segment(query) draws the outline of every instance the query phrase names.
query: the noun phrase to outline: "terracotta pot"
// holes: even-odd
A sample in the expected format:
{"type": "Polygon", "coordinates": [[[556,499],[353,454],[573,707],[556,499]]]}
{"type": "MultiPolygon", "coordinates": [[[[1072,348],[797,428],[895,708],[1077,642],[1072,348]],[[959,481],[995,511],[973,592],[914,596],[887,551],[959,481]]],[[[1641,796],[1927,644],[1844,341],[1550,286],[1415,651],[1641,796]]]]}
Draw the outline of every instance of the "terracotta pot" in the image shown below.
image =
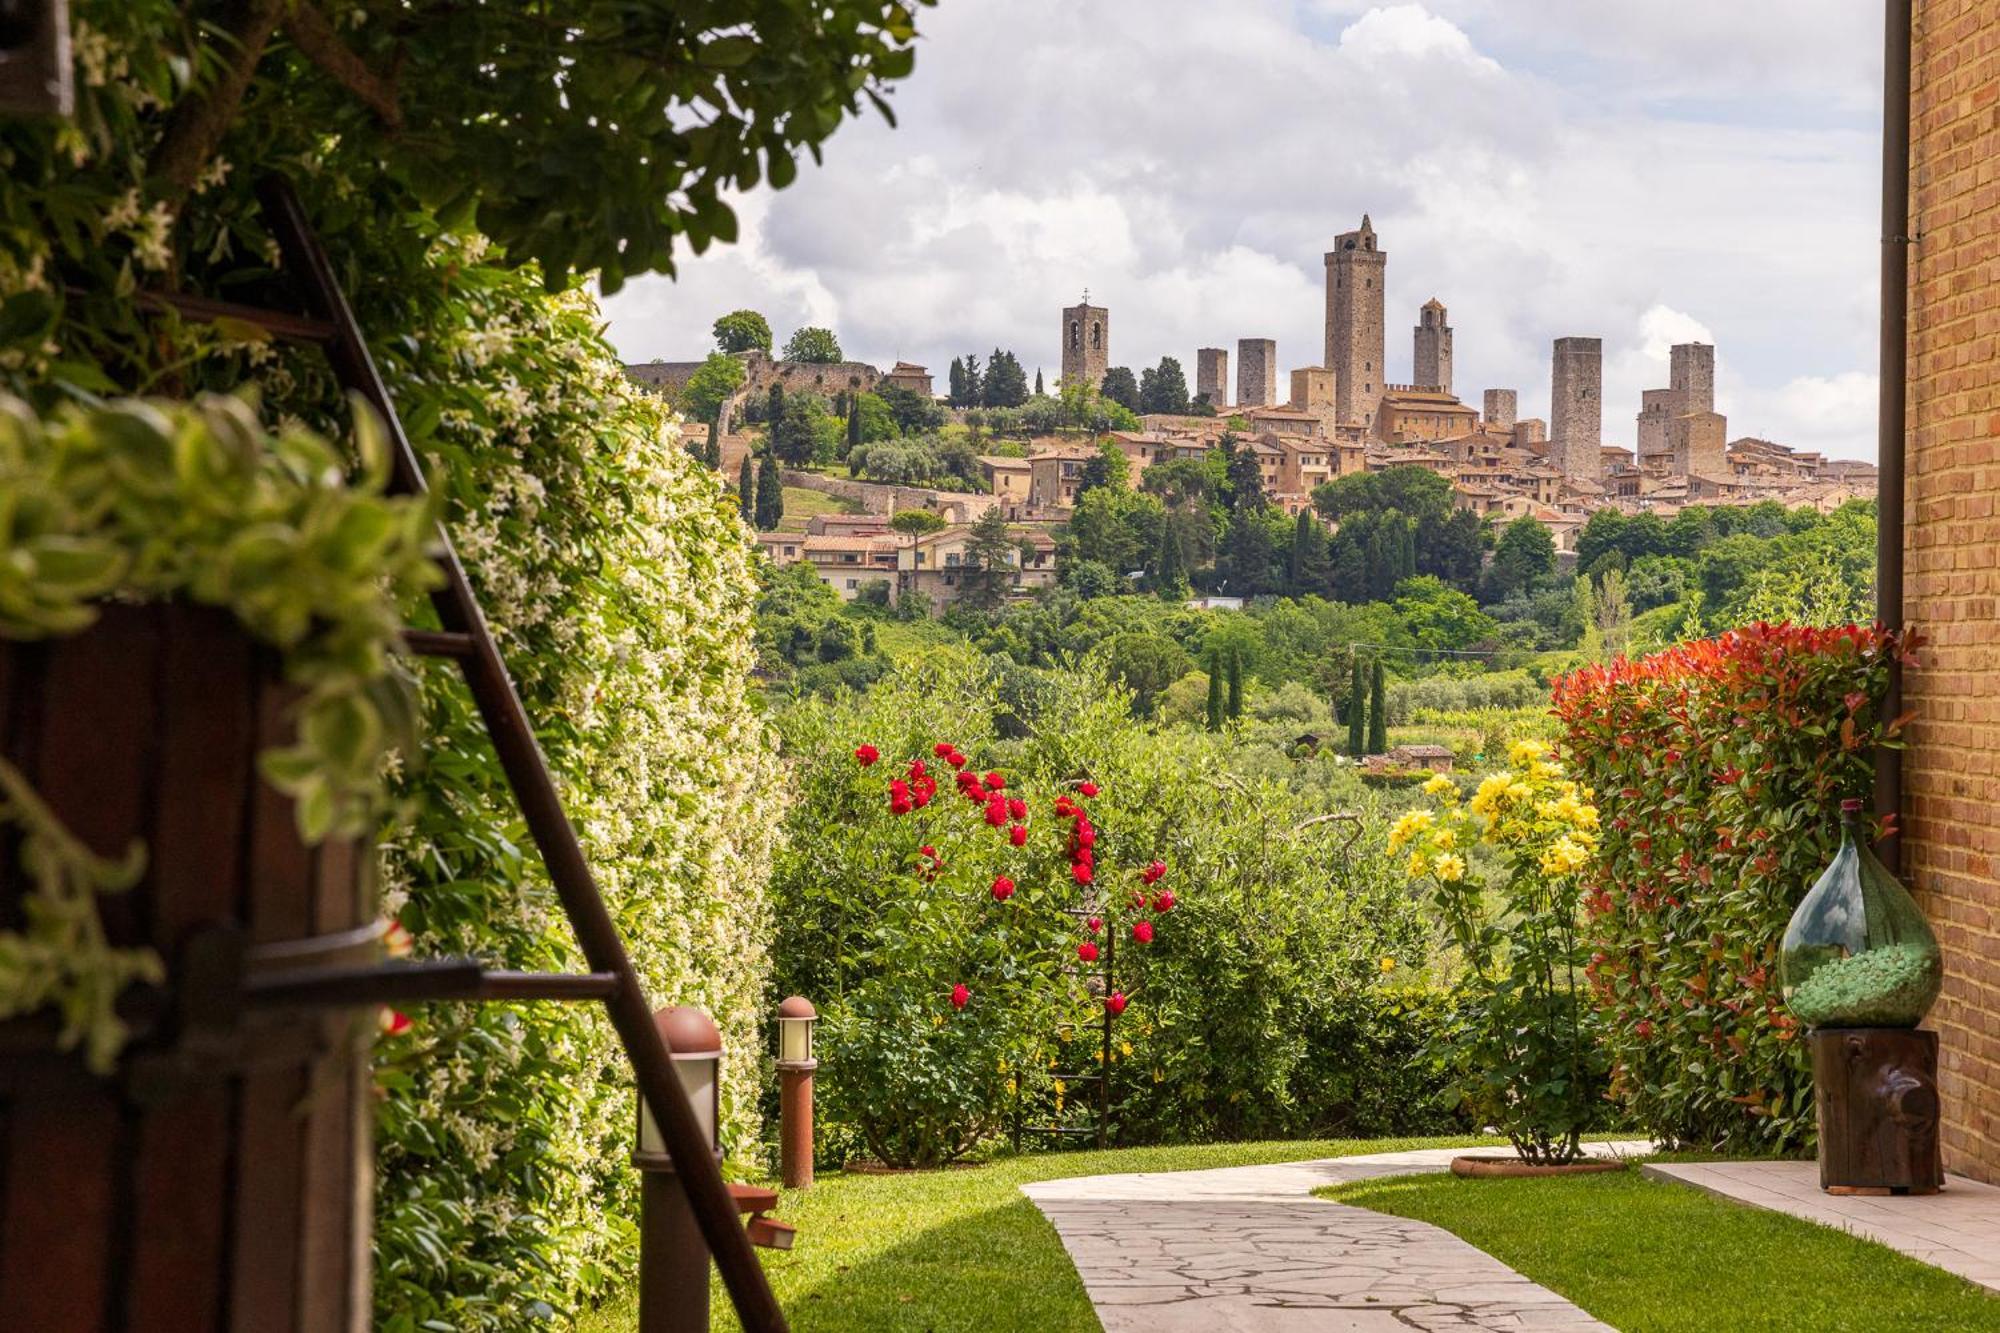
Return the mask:
{"type": "Polygon", "coordinates": [[[1452,1174],[1464,1178],[1493,1177],[1534,1177],[1591,1174],[1624,1170],[1628,1163],[1619,1159],[1588,1158],[1561,1165],[1531,1163],[1514,1156],[1468,1156],[1454,1157],[1450,1167],[1452,1174]]]}
{"type": "MultiPolygon", "coordinates": [[[[0,1325],[27,1330],[203,1329],[347,1333],[369,1323],[370,1072],[367,1051],[377,1022],[372,1010],[243,1010],[238,977],[288,967],[366,964],[379,954],[368,846],[339,838],[308,848],[298,836],[292,803],[257,774],[257,755],[290,739],[296,691],[283,680],[280,659],[219,610],[174,604],[109,607],[85,633],[46,642],[0,642],[0,748],[70,831],[100,855],[121,855],[135,838],[145,843],[146,873],[130,891],[98,900],[111,943],[155,950],[168,971],[163,988],[134,988],[120,1001],[133,1035],[111,1077],[91,1075],[76,1052],[57,1052],[46,1014],[0,1025],[0,1325]]],[[[14,838],[0,831],[0,925],[17,925],[25,885],[14,838]]]]}

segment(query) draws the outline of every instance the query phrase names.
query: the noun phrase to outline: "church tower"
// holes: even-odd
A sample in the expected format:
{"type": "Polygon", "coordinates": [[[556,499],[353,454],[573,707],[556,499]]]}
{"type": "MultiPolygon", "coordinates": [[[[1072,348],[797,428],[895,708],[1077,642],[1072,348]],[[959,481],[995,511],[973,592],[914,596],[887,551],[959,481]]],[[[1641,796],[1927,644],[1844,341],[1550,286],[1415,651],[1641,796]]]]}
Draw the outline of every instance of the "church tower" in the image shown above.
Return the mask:
{"type": "Polygon", "coordinates": [[[1452,392],[1452,330],[1448,324],[1446,307],[1434,297],[1425,303],[1420,312],[1420,323],[1414,330],[1414,384],[1418,387],[1437,388],[1448,394],[1452,392]]]}
{"type": "Polygon", "coordinates": [[[1324,255],[1326,274],[1325,319],[1326,343],[1324,365],[1336,373],[1336,414],[1338,422],[1372,429],[1384,390],[1386,253],[1379,249],[1371,221],[1365,214],[1358,230],[1337,236],[1335,249],[1324,255]]]}
{"type": "Polygon", "coordinates": [[[1062,311],[1061,382],[1082,381],[1094,389],[1100,388],[1108,366],[1109,324],[1108,308],[1091,304],[1086,290],[1080,303],[1062,311]]]}

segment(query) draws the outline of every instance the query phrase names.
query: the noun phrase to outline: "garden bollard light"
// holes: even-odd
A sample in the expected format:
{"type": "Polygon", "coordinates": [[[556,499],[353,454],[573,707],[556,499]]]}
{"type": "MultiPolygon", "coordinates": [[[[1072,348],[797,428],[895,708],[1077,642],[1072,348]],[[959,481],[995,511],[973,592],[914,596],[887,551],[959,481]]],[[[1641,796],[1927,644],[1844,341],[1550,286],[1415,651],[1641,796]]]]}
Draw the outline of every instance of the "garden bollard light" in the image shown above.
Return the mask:
{"type": "Polygon", "coordinates": [[[817,1015],[813,1005],[802,997],[794,996],[781,1002],[778,1020],[778,1067],[780,1079],[780,1177],[785,1189],[804,1189],[812,1186],[814,1162],[813,1131],[813,1079],[817,1064],[813,1047],[813,1030],[817,1015]]]}
{"type": "MultiPolygon", "coordinates": [[[[709,1328],[710,1254],[653,1116],[640,1097],[638,1147],[633,1159],[642,1174],[641,1248],[639,1270],[639,1333],[706,1333],[709,1328]]],[[[719,1159],[721,1033],[711,1017],[700,1009],[685,1005],[655,1012],[654,1023],[669,1048],[677,1076],[719,1159]]]]}

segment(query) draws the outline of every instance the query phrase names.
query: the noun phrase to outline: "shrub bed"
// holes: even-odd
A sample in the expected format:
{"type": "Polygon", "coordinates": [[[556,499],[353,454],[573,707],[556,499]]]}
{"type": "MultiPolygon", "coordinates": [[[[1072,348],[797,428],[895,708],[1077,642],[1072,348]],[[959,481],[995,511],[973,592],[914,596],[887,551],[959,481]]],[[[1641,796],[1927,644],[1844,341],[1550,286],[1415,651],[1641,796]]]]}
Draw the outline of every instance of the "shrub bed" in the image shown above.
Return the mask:
{"type": "Polygon", "coordinates": [[[1582,669],[1555,682],[1554,697],[1567,763],[1594,788],[1603,821],[1599,857],[1585,890],[1592,954],[1589,972],[1613,1061],[1613,1090],[1648,1133],[1668,1143],[1729,1151],[1799,1151],[1811,1146],[1814,1132],[1808,1052],[1781,1001],[1777,969],[1778,944],[1792,910],[1839,846],[1838,801],[1870,790],[1873,746],[1897,744],[1902,721],[1880,715],[1891,661],[1903,647],[1881,628],[1820,628],[1758,624],[1638,660],[1582,669]]]}

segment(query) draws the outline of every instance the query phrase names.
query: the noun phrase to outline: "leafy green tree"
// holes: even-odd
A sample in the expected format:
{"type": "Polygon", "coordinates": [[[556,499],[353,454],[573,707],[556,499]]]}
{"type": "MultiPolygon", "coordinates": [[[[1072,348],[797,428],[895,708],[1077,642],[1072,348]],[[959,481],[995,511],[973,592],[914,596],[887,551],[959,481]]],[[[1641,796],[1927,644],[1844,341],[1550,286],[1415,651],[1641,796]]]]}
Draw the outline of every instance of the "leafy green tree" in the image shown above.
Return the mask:
{"type": "Polygon", "coordinates": [[[769,353],[773,346],[773,335],[769,323],[761,313],[746,308],[720,316],[713,324],[714,341],[721,352],[731,354],[749,351],[754,349],[769,353]]]}
{"type": "Polygon", "coordinates": [[[1154,716],[1159,696],[1189,670],[1190,664],[1187,654],[1177,642],[1162,634],[1146,631],[1120,633],[1109,640],[1106,650],[1106,666],[1112,676],[1133,692],[1133,715],[1144,718],[1154,716]]]}
{"type": "Polygon", "coordinates": [[[1179,601],[1187,597],[1189,589],[1185,560],[1179,536],[1172,521],[1163,521],[1160,526],[1153,571],[1153,584],[1156,594],[1164,600],[1179,601]]]}
{"type": "Polygon", "coordinates": [[[1348,749],[1351,758],[1360,759],[1365,752],[1365,734],[1367,703],[1367,687],[1364,682],[1362,662],[1358,656],[1354,659],[1347,707],[1348,749]]]}
{"type": "Polygon", "coordinates": [[[1425,575],[1404,580],[1397,588],[1393,608],[1406,627],[1411,641],[1424,648],[1441,651],[1462,651],[1492,636],[1496,628],[1494,621],[1483,613],[1474,599],[1433,576],[1425,575]]]}
{"type": "Polygon", "coordinates": [[[1417,573],[1435,576],[1468,594],[1478,591],[1484,555],[1486,529],[1481,519],[1469,510],[1454,508],[1444,513],[1427,513],[1418,517],[1415,532],[1415,565],[1417,573]]]}
{"type": "Polygon", "coordinates": [[[1614,657],[1625,656],[1629,650],[1632,625],[1632,609],[1623,572],[1616,568],[1605,571],[1598,583],[1595,616],[1597,627],[1607,655],[1614,657]]]}
{"type": "Polygon", "coordinates": [[[869,409],[865,400],[871,396],[886,405],[895,428],[892,433],[874,438],[890,438],[896,434],[910,435],[939,430],[945,422],[945,412],[934,398],[894,384],[880,383],[870,395],[864,395],[864,439],[868,430],[867,415],[869,409]]]}
{"type": "Polygon", "coordinates": [[[1139,411],[1146,413],[1184,414],[1187,410],[1189,397],[1185,375],[1177,359],[1164,356],[1157,367],[1144,371],[1138,387],[1139,411]]]}
{"type": "Polygon", "coordinates": [[[941,515],[933,511],[921,509],[902,509],[890,518],[888,525],[891,530],[904,535],[921,536],[942,530],[948,526],[947,520],[941,515]]]}
{"type": "Polygon", "coordinates": [[[1237,651],[1230,651],[1227,663],[1227,716],[1231,719],[1241,719],[1243,700],[1242,655],[1237,651]]]}
{"type": "Polygon", "coordinates": [[[1225,715],[1223,670],[1219,654],[1211,652],[1207,666],[1208,688],[1206,711],[1206,728],[1211,732],[1222,731],[1225,715]]]}
{"type": "Polygon", "coordinates": [[[783,399],[783,410],[769,425],[769,452],[787,465],[798,467],[810,465],[820,457],[823,436],[820,425],[823,420],[837,432],[837,425],[818,400],[808,395],[793,395],[783,399]]]}
{"type": "Polygon", "coordinates": [[[1160,529],[1164,525],[1165,511],[1158,497],[1113,487],[1098,487],[1080,494],[1065,535],[1066,555],[1078,561],[1098,563],[1121,575],[1144,567],[1158,550],[1160,529]]]}
{"type": "Polygon", "coordinates": [[[817,326],[806,326],[795,331],[785,344],[782,360],[813,364],[833,364],[843,360],[842,350],[836,336],[831,330],[817,326]]]}
{"type": "Polygon", "coordinates": [[[986,510],[972,525],[967,535],[966,564],[960,576],[960,603],[975,610],[990,611],[1000,607],[1013,584],[1015,544],[1010,536],[1000,506],[994,505],[986,510]]]}
{"type": "Polygon", "coordinates": [[[1233,433],[1225,432],[1219,444],[1225,463],[1229,507],[1238,512],[1261,510],[1266,504],[1261,466],[1254,448],[1247,442],[1238,442],[1233,433]]]}
{"type": "Polygon", "coordinates": [[[1110,367],[1106,372],[1098,389],[1102,397],[1132,412],[1140,412],[1141,394],[1139,382],[1130,367],[1110,367]]]}
{"type": "Polygon", "coordinates": [[[741,461],[737,489],[739,513],[745,523],[755,526],[757,513],[757,499],[755,465],[751,456],[747,452],[741,461]]]}
{"type": "Polygon", "coordinates": [[[1287,593],[1295,598],[1324,586],[1326,578],[1326,535],[1324,529],[1309,510],[1301,510],[1294,521],[1292,541],[1288,550],[1287,593]]]}
{"type": "Polygon", "coordinates": [[[980,403],[987,407],[1017,407],[1028,399],[1028,387],[1024,372],[1018,360],[1013,353],[996,348],[991,355],[981,388],[980,403]]]}
{"type": "Polygon", "coordinates": [[[1497,602],[1535,588],[1554,574],[1557,562],[1555,542],[1547,527],[1532,517],[1525,515],[1512,521],[1502,530],[1487,577],[1487,600],[1497,602]]]}
{"type": "Polygon", "coordinates": [[[1085,463],[1079,474],[1075,497],[1079,501],[1092,490],[1104,487],[1124,490],[1127,486],[1129,474],[1129,463],[1122,451],[1113,443],[1108,440],[1100,443],[1097,453],[1085,463]]]}
{"type": "Polygon", "coordinates": [[[1373,662],[1369,701],[1369,714],[1367,747],[1370,754],[1385,754],[1388,748],[1386,679],[1383,663],[1379,659],[1373,662]]]}
{"type": "Polygon", "coordinates": [[[758,470],[755,505],[755,525],[761,531],[775,531],[782,519],[784,512],[783,482],[777,458],[768,450],[764,453],[758,470]]]}
{"type": "Polygon", "coordinates": [[[691,376],[679,395],[678,405],[687,416],[697,421],[711,423],[716,421],[723,406],[744,383],[746,372],[742,361],[719,352],[711,354],[691,376]]]}

